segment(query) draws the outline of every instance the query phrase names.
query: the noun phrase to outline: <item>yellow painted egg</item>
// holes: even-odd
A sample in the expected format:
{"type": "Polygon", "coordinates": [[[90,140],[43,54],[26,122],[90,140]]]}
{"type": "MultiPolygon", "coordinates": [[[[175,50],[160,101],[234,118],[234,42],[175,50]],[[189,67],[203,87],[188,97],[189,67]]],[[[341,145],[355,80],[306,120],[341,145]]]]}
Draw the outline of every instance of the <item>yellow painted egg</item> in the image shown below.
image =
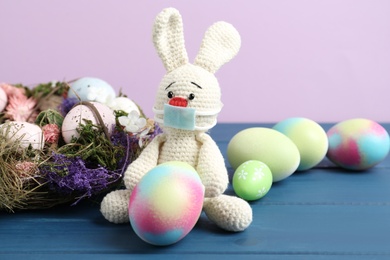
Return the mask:
{"type": "Polygon", "coordinates": [[[250,160],[257,160],[266,164],[271,170],[273,178],[273,182],[278,182],[288,177],[296,171],[300,162],[300,155],[297,146],[285,135],[273,129],[262,127],[252,127],[238,132],[230,141],[228,145],[227,152],[228,161],[233,168],[236,169],[243,163],[250,160]]]}
{"type": "Polygon", "coordinates": [[[297,147],[300,153],[300,163],[297,170],[302,171],[307,170],[315,166],[323,160],[326,155],[328,148],[328,140],[327,135],[325,131],[319,124],[314,121],[310,119],[299,117],[285,119],[277,124],[272,128],[284,134],[292,140],[297,147]]]}

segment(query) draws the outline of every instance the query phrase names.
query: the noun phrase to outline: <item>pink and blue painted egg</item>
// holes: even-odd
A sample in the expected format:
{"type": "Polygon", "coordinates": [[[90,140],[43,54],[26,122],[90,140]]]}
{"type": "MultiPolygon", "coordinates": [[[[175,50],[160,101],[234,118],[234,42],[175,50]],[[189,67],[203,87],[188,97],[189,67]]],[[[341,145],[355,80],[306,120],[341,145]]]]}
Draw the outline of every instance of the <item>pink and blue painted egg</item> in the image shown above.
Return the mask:
{"type": "Polygon", "coordinates": [[[327,131],[327,134],[329,142],[329,147],[327,155],[330,161],[343,168],[351,170],[364,170],[372,167],[384,160],[388,154],[390,149],[390,140],[388,132],[379,124],[369,119],[357,118],[343,121],[335,125],[327,131]]]}
{"type": "Polygon", "coordinates": [[[144,175],[131,194],[129,205],[129,216],[131,225],[136,234],[143,240],[151,244],[162,246],[173,244],[185,237],[194,227],[202,211],[204,195],[204,187],[195,169],[187,163],[174,161],[161,164],[157,166],[144,175]]]}

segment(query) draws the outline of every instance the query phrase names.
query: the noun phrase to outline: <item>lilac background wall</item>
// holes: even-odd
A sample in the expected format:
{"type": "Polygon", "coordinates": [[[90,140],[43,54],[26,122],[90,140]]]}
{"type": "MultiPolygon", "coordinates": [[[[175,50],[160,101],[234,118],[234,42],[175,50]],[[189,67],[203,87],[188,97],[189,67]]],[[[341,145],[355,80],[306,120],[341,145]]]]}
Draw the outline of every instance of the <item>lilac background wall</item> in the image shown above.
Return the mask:
{"type": "Polygon", "coordinates": [[[219,20],[229,21],[238,29],[242,37],[242,48],[235,59],[221,68],[217,73],[222,88],[224,107],[219,118],[219,122],[275,122],[291,116],[304,116],[320,122],[338,121],[355,117],[364,117],[383,122],[390,122],[390,0],[336,0],[318,1],[314,0],[258,1],[199,0],[195,1],[127,1],[123,0],[105,1],[72,0],[64,1],[42,0],[29,1],[11,0],[0,0],[0,82],[32,84],[57,80],[70,80],[84,76],[92,76],[104,79],[116,88],[120,88],[142,107],[147,115],[151,117],[156,88],[164,72],[162,64],[157,56],[151,41],[151,30],[155,15],[164,7],[173,6],[180,10],[183,17],[187,50],[192,62],[197,52],[203,35],[208,26],[219,20]]]}

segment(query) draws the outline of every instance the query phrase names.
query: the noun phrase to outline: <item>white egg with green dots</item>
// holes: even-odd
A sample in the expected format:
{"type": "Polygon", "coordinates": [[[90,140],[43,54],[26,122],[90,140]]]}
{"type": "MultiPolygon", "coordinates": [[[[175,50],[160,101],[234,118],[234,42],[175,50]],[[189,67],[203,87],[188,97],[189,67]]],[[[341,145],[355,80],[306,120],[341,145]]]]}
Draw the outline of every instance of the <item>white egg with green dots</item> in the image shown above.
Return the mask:
{"type": "Polygon", "coordinates": [[[291,139],[298,149],[300,154],[300,163],[297,170],[302,171],[307,170],[314,167],[324,159],[328,150],[328,140],[327,135],[324,129],[317,123],[313,120],[301,117],[292,117],[279,122],[272,128],[284,134],[291,139]]]}
{"type": "Polygon", "coordinates": [[[271,188],[273,180],[271,171],[268,166],[264,163],[260,161],[254,160],[250,160],[240,165],[236,170],[233,176],[233,180],[232,182],[233,188],[236,194],[243,199],[249,201],[257,200],[265,196],[271,188]]]}

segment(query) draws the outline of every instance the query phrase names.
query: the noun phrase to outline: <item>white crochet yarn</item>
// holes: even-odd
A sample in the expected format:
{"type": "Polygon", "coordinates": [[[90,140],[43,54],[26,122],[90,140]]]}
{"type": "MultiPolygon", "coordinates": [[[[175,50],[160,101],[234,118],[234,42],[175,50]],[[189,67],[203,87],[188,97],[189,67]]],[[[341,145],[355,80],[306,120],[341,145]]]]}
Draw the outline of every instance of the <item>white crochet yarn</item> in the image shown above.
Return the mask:
{"type": "MultiPolygon", "coordinates": [[[[156,18],[153,30],[153,39],[155,47],[167,71],[161,82],[156,96],[155,111],[163,111],[170,98],[167,92],[172,91],[175,97],[180,97],[187,100],[187,107],[196,110],[195,124],[200,130],[184,130],[161,125],[165,133],[156,137],[143,151],[140,155],[128,168],[125,173],[124,180],[127,190],[113,191],[104,198],[101,204],[101,211],[105,218],[114,223],[128,222],[128,203],[131,192],[142,177],[146,173],[158,164],[169,161],[181,161],[189,163],[196,169],[205,187],[205,199],[203,208],[208,218],[221,228],[231,231],[241,231],[247,228],[252,220],[252,210],[248,203],[240,198],[223,195],[228,185],[228,176],[223,157],[215,142],[204,132],[214,125],[216,121],[217,113],[209,111],[218,111],[222,108],[220,88],[217,80],[214,75],[217,70],[236,55],[240,47],[240,36],[233,26],[224,22],[218,22],[212,25],[206,32],[194,64],[189,64],[184,42],[182,19],[178,11],[173,8],[166,8],[156,18]],[[190,98],[191,94],[195,98],[190,98]]],[[[164,113],[156,114],[156,120],[163,122],[164,113]]]]}

